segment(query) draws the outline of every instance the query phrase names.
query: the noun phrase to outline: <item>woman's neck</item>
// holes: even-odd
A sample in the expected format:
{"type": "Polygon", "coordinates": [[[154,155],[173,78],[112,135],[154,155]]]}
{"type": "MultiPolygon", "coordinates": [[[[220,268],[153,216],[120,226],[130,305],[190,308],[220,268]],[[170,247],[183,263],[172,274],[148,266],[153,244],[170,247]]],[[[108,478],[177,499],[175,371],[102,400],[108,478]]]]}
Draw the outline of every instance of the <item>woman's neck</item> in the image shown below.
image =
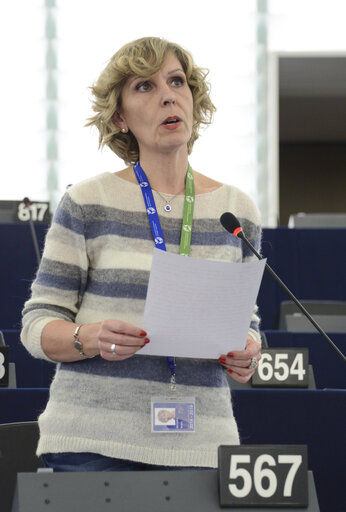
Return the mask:
{"type": "MultiPolygon", "coordinates": [[[[184,193],[185,179],[188,163],[187,150],[186,153],[165,155],[157,154],[157,152],[153,158],[141,151],[140,163],[148,178],[152,189],[160,192],[174,195],[184,193]]],[[[195,190],[196,195],[210,192],[220,187],[223,184],[193,170],[194,174],[195,190]]],[[[116,172],[119,177],[134,184],[138,184],[137,180],[133,171],[133,165],[123,170],[116,172]]]]}
{"type": "Polygon", "coordinates": [[[153,159],[149,155],[141,153],[140,158],[140,163],[147,176],[151,186],[151,188],[160,192],[170,194],[177,194],[184,191],[185,179],[188,163],[188,156],[186,151],[185,153],[173,154],[156,154],[153,159]]]}

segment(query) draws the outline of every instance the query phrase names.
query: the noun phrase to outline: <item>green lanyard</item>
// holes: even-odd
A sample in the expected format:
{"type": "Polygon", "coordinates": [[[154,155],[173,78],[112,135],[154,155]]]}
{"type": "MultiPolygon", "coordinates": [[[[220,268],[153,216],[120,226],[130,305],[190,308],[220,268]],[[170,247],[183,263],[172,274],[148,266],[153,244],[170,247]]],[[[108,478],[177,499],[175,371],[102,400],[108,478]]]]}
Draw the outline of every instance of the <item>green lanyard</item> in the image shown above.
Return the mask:
{"type": "Polygon", "coordinates": [[[195,198],[194,179],[192,170],[190,164],[188,164],[188,167],[185,180],[185,195],[183,217],[181,232],[179,255],[189,256],[190,252],[191,239],[192,231],[192,227],[194,207],[195,198]]]}

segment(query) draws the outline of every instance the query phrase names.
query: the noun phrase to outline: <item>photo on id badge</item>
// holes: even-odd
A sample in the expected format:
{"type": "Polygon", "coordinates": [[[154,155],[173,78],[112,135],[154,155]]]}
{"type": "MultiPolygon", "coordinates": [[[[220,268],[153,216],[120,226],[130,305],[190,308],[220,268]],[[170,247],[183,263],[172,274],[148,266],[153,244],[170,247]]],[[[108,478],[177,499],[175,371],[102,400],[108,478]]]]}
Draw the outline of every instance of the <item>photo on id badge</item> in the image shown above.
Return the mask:
{"type": "Polygon", "coordinates": [[[159,398],[153,398],[151,402],[152,428],[152,432],[156,433],[183,432],[195,432],[195,403],[194,399],[170,400],[159,398]]]}

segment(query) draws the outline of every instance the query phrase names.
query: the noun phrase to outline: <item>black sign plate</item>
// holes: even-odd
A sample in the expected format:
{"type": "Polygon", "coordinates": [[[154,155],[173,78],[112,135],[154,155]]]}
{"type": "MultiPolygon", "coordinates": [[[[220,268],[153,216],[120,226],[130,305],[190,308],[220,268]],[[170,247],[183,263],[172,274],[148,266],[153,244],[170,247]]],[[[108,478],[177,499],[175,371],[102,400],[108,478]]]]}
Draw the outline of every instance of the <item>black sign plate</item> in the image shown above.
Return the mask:
{"type": "Polygon", "coordinates": [[[36,223],[39,222],[50,223],[52,217],[49,208],[49,202],[41,201],[35,201],[27,203],[23,201],[6,201],[0,200],[0,222],[12,223],[13,222],[27,222],[31,221],[36,223]]]}
{"type": "Polygon", "coordinates": [[[286,387],[290,388],[295,387],[307,388],[309,383],[309,379],[308,362],[309,356],[307,348],[288,348],[284,348],[262,349],[262,357],[259,363],[257,370],[252,378],[252,387],[286,387]]]}
{"type": "Polygon", "coordinates": [[[256,445],[228,446],[219,446],[219,488],[220,506],[225,507],[286,507],[295,508],[308,506],[307,450],[306,445],[256,445]]]}
{"type": "Polygon", "coordinates": [[[8,387],[9,381],[9,347],[7,346],[0,346],[0,387],[8,387]]]}

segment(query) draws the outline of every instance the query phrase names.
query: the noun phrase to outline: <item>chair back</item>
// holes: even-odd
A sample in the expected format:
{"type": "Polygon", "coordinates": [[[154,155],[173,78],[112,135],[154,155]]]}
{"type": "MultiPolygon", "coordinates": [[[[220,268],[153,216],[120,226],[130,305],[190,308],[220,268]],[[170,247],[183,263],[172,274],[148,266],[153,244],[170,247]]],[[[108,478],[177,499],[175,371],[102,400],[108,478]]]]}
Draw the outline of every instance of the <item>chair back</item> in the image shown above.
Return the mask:
{"type": "Polygon", "coordinates": [[[36,452],[39,436],[38,422],[25,422],[19,423],[0,424],[0,485],[1,507],[1,512],[11,512],[13,497],[15,489],[17,472],[36,472],[39,467],[44,467],[42,460],[36,456],[36,452]]]}
{"type": "Polygon", "coordinates": [[[299,213],[290,215],[288,224],[288,228],[346,228],[346,213],[304,213],[303,212],[299,213]]]}
{"type": "MultiPolygon", "coordinates": [[[[302,300],[301,303],[323,329],[329,332],[346,332],[346,301],[305,300],[302,300]]],[[[279,330],[289,330],[293,332],[316,332],[315,328],[308,320],[293,301],[283,301],[280,305],[279,319],[278,326],[279,330]]]]}

